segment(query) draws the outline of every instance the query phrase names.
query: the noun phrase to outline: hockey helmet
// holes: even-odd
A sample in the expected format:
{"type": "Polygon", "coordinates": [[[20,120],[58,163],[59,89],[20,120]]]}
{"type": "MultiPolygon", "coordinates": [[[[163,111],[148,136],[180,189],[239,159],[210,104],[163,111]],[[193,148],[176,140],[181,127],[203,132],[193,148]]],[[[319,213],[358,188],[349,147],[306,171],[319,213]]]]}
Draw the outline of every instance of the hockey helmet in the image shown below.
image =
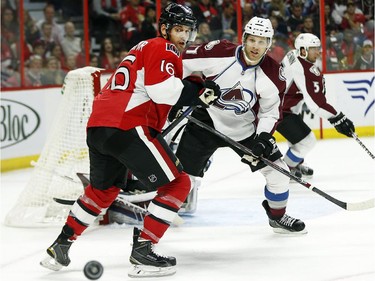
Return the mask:
{"type": "Polygon", "coordinates": [[[175,25],[182,25],[190,27],[192,31],[188,40],[189,41],[194,41],[197,33],[197,20],[194,16],[192,11],[189,7],[179,4],[171,3],[166,6],[161,15],[159,19],[159,31],[161,35],[161,24],[165,24],[167,28],[167,35],[170,31],[175,25]]]}
{"type": "Polygon", "coordinates": [[[295,40],[294,45],[298,52],[298,55],[301,57],[305,58],[307,57],[307,53],[309,49],[309,47],[321,47],[321,42],[319,38],[313,34],[309,33],[302,33],[298,35],[295,40]],[[306,56],[302,56],[300,51],[302,47],[303,48],[304,48],[306,52],[306,56]]]}
{"type": "Polygon", "coordinates": [[[271,21],[268,19],[263,18],[259,17],[253,17],[245,26],[245,27],[242,40],[243,44],[245,42],[248,35],[252,35],[264,37],[268,38],[268,44],[267,49],[271,48],[272,43],[272,39],[274,34],[274,32],[271,21]]]}

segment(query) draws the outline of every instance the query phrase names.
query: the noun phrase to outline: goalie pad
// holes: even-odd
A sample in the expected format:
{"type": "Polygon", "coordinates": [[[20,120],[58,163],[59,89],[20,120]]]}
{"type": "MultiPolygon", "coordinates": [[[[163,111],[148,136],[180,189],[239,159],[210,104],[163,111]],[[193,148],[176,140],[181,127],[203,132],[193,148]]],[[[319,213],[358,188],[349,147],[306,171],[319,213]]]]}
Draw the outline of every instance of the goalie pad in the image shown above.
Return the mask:
{"type": "Polygon", "coordinates": [[[182,205],[178,213],[183,215],[186,214],[194,214],[197,208],[198,188],[200,187],[201,183],[200,179],[196,177],[192,176],[189,176],[191,181],[191,185],[192,187],[190,192],[185,201],[182,205]]]}

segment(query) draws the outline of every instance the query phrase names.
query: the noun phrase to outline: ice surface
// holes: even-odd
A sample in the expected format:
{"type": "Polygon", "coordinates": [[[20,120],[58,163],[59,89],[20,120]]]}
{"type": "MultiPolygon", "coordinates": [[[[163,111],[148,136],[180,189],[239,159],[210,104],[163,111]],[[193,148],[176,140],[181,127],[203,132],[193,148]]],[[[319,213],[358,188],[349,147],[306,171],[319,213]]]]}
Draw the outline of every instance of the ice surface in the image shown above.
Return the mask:
{"type": "MultiPolygon", "coordinates": [[[[240,162],[236,154],[228,149],[220,149],[214,156],[212,165],[202,182],[199,192],[197,213],[189,217],[184,216],[185,224],[179,227],[171,227],[158,245],[156,251],[161,254],[174,255],[177,259],[177,274],[168,277],[146,278],[141,280],[200,281],[250,281],[371,281],[375,280],[375,209],[352,212],[343,210],[319,195],[296,183],[290,184],[290,198],[287,211],[290,215],[303,219],[307,226],[308,234],[301,236],[286,236],[274,234],[268,225],[266,216],[262,207],[264,180],[260,173],[251,173],[248,167],[240,162]]],[[[42,228],[12,228],[1,224],[1,281],[24,280],[30,281],[39,280],[64,281],[87,280],[83,274],[83,267],[89,260],[98,260],[104,265],[104,273],[100,281],[132,280],[127,275],[132,230],[132,226],[107,225],[89,228],[73,245],[70,252],[72,264],[58,272],[53,272],[41,267],[38,262],[45,256],[45,250],[54,240],[60,232],[60,227],[42,228]]],[[[340,139],[319,141],[306,160],[306,164],[315,169],[314,178],[308,180],[312,185],[341,200],[351,202],[363,201],[375,197],[375,163],[353,139],[340,139]]],[[[1,173],[1,222],[12,207],[31,176],[32,169],[1,173]]],[[[375,142],[372,138],[360,138],[370,150],[375,153],[375,142]]],[[[284,153],[287,145],[281,142],[280,147],[284,153]]]]}

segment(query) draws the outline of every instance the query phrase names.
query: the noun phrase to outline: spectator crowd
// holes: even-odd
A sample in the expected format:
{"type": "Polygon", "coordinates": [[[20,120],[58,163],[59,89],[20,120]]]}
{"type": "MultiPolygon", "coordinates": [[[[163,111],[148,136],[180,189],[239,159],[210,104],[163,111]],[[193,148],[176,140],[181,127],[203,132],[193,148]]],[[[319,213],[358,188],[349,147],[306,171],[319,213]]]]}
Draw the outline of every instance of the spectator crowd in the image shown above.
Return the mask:
{"type": "MultiPolygon", "coordinates": [[[[68,71],[87,65],[85,53],[89,52],[90,61],[88,65],[109,69],[115,69],[117,65],[126,55],[129,49],[142,40],[157,36],[157,18],[155,1],[147,0],[89,0],[89,27],[90,33],[89,50],[85,50],[83,35],[83,14],[82,1],[64,0],[47,1],[43,9],[43,17],[33,18],[26,7],[23,12],[24,32],[22,49],[20,45],[20,34],[18,0],[1,0],[1,88],[21,87],[20,62],[24,63],[24,86],[61,85],[68,71]]],[[[326,0],[324,8],[326,45],[323,49],[326,56],[327,71],[358,70],[374,69],[374,1],[326,0]]],[[[271,0],[243,0],[241,6],[243,26],[254,16],[266,17],[270,19],[276,33],[269,54],[279,63],[288,50],[292,49],[295,37],[300,33],[309,32],[321,37],[320,30],[320,9],[318,0],[295,0],[291,1],[271,0]]],[[[237,0],[181,0],[176,2],[190,6],[198,20],[198,35],[194,43],[203,43],[223,38],[238,43],[237,24],[237,0]]],[[[161,0],[162,8],[170,2],[166,0],[161,0]]]]}

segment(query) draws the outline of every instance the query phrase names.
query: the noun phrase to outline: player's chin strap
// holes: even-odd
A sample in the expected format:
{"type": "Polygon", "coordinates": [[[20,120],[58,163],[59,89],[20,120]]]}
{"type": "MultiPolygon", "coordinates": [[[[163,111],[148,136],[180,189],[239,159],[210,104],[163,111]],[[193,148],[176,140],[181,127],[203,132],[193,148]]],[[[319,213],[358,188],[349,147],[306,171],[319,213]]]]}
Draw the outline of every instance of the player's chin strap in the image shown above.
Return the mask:
{"type": "MultiPolygon", "coordinates": [[[[264,157],[257,157],[267,165],[283,174],[323,197],[329,201],[346,210],[351,211],[365,210],[366,209],[374,208],[375,204],[375,200],[374,198],[361,202],[353,203],[349,203],[341,201],[333,197],[319,189],[313,186],[309,183],[298,177],[264,157]]],[[[254,157],[256,157],[249,148],[241,144],[197,119],[191,116],[187,116],[187,119],[202,128],[212,133],[243,152],[254,157]]]]}

